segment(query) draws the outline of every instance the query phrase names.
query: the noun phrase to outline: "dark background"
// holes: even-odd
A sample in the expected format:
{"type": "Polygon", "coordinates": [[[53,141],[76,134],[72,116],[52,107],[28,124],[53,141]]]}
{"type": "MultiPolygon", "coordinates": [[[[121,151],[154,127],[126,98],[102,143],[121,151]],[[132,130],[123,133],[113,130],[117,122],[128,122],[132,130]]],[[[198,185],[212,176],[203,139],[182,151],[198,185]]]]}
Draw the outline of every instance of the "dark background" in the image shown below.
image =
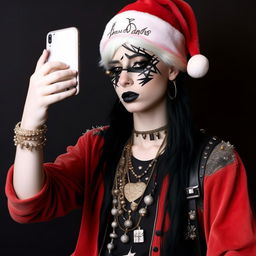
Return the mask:
{"type": "MultiPolygon", "coordinates": [[[[124,5],[131,2],[127,0],[111,1],[81,1],[77,0],[69,1],[19,1],[10,0],[1,3],[0,12],[0,117],[1,121],[0,132],[0,255],[53,256],[70,255],[74,248],[78,233],[80,221],[80,212],[76,211],[66,217],[55,220],[49,223],[29,224],[17,224],[9,217],[4,189],[6,173],[14,158],[15,148],[13,144],[13,129],[16,123],[20,120],[27,90],[29,78],[33,71],[37,60],[45,46],[45,35],[51,30],[72,26],[76,26],[80,29],[81,41],[81,90],[79,95],[55,105],[50,108],[45,161],[53,161],[56,156],[64,151],[67,145],[74,144],[79,136],[88,128],[98,125],[106,124],[106,116],[110,108],[114,93],[102,70],[98,66],[99,57],[98,48],[100,39],[106,22],[124,5]]],[[[234,0],[217,0],[213,1],[197,0],[190,0],[198,19],[200,36],[201,50],[210,60],[210,71],[204,79],[190,79],[186,82],[191,96],[192,106],[196,120],[199,126],[235,145],[245,164],[248,172],[251,196],[255,201],[255,147],[256,143],[255,128],[256,93],[255,72],[255,50],[256,40],[255,4],[253,0],[238,1],[234,0]]]]}

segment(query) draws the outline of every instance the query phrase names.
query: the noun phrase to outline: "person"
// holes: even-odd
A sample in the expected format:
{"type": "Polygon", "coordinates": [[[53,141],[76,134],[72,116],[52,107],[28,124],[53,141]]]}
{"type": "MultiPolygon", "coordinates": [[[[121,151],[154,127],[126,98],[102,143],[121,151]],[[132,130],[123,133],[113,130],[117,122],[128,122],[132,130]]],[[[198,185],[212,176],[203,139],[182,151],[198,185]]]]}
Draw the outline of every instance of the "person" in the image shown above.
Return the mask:
{"type": "MultiPolygon", "coordinates": [[[[194,243],[186,239],[194,237],[196,228],[200,229],[207,248],[206,256],[248,256],[256,255],[256,224],[250,205],[247,191],[246,174],[242,161],[231,144],[223,141],[218,142],[209,154],[202,157],[207,159],[202,191],[203,201],[197,210],[200,227],[190,226],[193,216],[187,214],[188,208],[186,189],[188,186],[190,174],[204,136],[195,126],[191,117],[188,97],[183,84],[186,71],[191,76],[197,78],[206,74],[208,69],[208,60],[199,51],[196,19],[190,6],[182,0],[138,0],[127,5],[107,23],[100,44],[101,64],[110,78],[118,98],[112,108],[109,126],[92,129],[79,138],[75,146],[69,146],[66,153],[61,155],[52,163],[43,163],[43,152],[48,108],[52,104],[72,96],[76,93],[76,73],[63,63],[57,62],[47,62],[49,53],[45,50],[39,59],[34,73],[31,78],[27,97],[21,122],[15,126],[15,143],[17,147],[15,161],[8,173],[6,188],[9,210],[13,219],[20,223],[47,221],[66,214],[72,210],[82,207],[82,222],[74,256],[119,255],[193,255],[194,243]],[[187,62],[188,54],[191,58],[187,62]]],[[[215,138],[209,142],[209,146],[215,138]]]]}

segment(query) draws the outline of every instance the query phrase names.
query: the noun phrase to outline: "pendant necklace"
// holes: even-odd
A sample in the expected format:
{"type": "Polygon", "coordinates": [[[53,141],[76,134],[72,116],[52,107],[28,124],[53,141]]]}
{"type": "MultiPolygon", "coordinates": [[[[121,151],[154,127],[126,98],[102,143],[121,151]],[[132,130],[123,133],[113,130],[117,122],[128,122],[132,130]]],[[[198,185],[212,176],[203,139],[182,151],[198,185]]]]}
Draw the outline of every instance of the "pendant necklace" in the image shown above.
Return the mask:
{"type": "MultiPolygon", "coordinates": [[[[117,227],[124,232],[120,237],[121,243],[128,243],[130,240],[131,233],[133,233],[133,243],[144,243],[144,231],[140,225],[142,218],[147,214],[148,208],[154,201],[153,197],[155,186],[154,184],[152,191],[149,194],[145,195],[146,190],[150,182],[156,167],[156,165],[159,155],[163,153],[165,146],[167,137],[166,135],[154,159],[149,164],[143,173],[139,175],[135,172],[131,162],[132,152],[132,141],[131,137],[123,150],[121,157],[117,166],[112,193],[113,196],[111,214],[113,215],[114,219],[111,224],[113,230],[109,236],[111,240],[106,246],[110,254],[115,247],[114,240],[118,238],[116,231],[117,227]],[[130,174],[136,178],[137,182],[131,182],[130,178],[130,174]],[[147,179],[145,178],[146,182],[141,182],[141,177],[148,175],[147,179]],[[135,222],[133,218],[138,215],[138,220],[135,222]]],[[[133,255],[132,253],[127,255],[133,255]]]]}

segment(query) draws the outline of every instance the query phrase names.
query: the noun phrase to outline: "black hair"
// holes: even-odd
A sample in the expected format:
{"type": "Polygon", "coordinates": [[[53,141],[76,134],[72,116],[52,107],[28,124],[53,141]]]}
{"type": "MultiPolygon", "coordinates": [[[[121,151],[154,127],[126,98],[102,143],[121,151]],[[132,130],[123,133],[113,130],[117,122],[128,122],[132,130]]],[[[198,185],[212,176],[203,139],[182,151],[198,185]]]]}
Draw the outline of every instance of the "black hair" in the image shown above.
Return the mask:
{"type": "MultiPolygon", "coordinates": [[[[161,160],[158,165],[158,174],[157,181],[160,189],[164,178],[168,175],[169,183],[167,195],[165,202],[165,213],[169,213],[171,226],[164,235],[164,242],[161,251],[161,255],[165,256],[170,255],[176,256],[189,255],[184,248],[188,249],[184,244],[184,235],[187,222],[187,210],[185,192],[188,180],[189,168],[192,162],[196,139],[196,131],[193,124],[188,95],[186,90],[183,85],[185,74],[179,74],[176,79],[177,83],[177,94],[176,98],[172,100],[167,96],[168,122],[168,133],[166,150],[161,160]]],[[[104,173],[104,177],[105,191],[101,213],[100,227],[106,227],[108,219],[105,217],[110,215],[111,203],[111,193],[116,167],[121,156],[122,151],[125,144],[131,135],[133,127],[133,121],[132,114],[128,112],[117,99],[110,114],[110,127],[105,131],[104,136],[105,142],[103,148],[102,156],[97,171],[100,172],[105,164],[104,173]]],[[[104,230],[102,229],[99,234],[99,244],[103,243],[104,230]]]]}

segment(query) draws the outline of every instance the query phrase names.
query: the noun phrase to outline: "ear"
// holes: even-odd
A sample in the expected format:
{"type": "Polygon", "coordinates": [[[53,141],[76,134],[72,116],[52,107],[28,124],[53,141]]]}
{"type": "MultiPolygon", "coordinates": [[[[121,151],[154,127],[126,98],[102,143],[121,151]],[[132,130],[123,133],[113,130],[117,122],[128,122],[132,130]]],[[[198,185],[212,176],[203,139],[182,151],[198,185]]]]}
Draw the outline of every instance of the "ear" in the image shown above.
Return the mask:
{"type": "Polygon", "coordinates": [[[178,69],[174,67],[170,67],[169,70],[169,80],[175,80],[178,74],[179,74],[179,70],[178,69]]]}

